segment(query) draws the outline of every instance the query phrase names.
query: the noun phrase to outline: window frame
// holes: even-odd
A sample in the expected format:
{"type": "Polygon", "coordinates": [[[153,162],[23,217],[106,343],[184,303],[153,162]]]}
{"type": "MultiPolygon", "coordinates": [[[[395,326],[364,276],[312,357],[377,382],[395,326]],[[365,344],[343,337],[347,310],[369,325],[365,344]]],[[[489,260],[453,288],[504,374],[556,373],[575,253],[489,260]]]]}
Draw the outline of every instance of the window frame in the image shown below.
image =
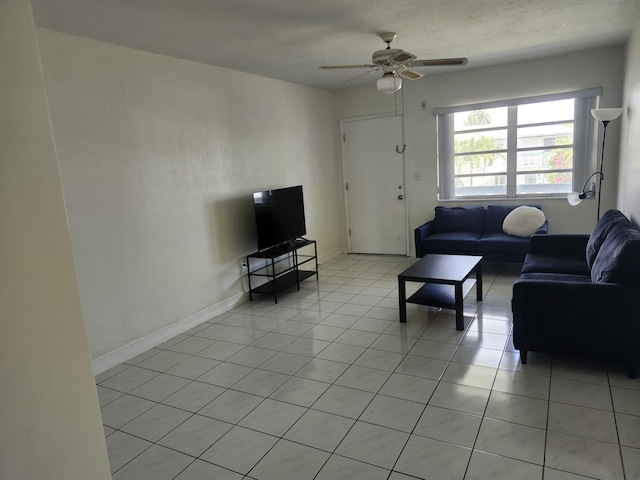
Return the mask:
{"type": "Polygon", "coordinates": [[[574,124],[572,186],[573,191],[581,190],[584,179],[596,166],[596,153],[597,125],[590,113],[591,109],[596,108],[602,92],[602,87],[567,92],[510,99],[447,107],[435,108],[432,112],[436,118],[437,132],[438,200],[451,201],[484,200],[526,198],[565,198],[568,192],[556,193],[516,193],[517,183],[517,154],[520,150],[517,145],[517,119],[515,113],[517,106],[559,100],[574,99],[574,124]],[[473,110],[489,109],[509,106],[507,126],[507,157],[506,194],[500,194],[455,196],[454,123],[453,114],[473,110]]]}

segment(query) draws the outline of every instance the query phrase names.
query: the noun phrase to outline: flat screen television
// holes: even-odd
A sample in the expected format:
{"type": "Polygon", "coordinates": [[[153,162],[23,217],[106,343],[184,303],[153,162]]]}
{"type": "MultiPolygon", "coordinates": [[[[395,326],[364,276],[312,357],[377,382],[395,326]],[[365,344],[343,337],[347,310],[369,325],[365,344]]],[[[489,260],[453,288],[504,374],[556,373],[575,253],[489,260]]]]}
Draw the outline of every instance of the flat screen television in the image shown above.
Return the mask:
{"type": "Polygon", "coordinates": [[[253,193],[254,208],[256,221],[258,242],[258,250],[260,251],[289,242],[306,234],[306,229],[302,185],[253,193]]]}

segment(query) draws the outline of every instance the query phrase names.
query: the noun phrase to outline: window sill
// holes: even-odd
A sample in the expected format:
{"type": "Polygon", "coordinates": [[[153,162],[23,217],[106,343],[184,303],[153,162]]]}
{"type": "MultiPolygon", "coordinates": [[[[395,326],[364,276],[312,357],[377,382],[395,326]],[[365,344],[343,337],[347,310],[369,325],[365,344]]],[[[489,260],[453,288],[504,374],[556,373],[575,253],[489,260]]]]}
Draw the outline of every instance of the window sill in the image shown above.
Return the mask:
{"type": "MultiPolygon", "coordinates": [[[[530,201],[534,200],[539,201],[543,200],[546,201],[550,201],[561,200],[566,202],[568,193],[567,194],[550,196],[546,195],[540,195],[538,196],[532,195],[513,197],[489,197],[485,196],[481,197],[469,197],[454,199],[442,199],[438,198],[437,201],[441,203],[469,203],[473,202],[480,203],[509,203],[523,201],[530,201]]],[[[595,197],[588,197],[584,200],[592,199],[595,197]]]]}

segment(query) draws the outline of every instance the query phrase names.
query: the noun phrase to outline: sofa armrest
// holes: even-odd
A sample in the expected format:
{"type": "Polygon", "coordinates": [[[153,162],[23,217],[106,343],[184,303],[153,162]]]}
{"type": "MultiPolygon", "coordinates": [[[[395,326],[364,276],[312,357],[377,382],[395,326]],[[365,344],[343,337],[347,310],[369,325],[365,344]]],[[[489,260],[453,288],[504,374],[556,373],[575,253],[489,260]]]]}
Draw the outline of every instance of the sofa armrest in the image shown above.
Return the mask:
{"type": "Polygon", "coordinates": [[[567,337],[585,335],[587,330],[593,330],[594,341],[598,341],[600,332],[616,330],[623,336],[625,331],[637,341],[638,336],[631,333],[639,333],[640,322],[636,321],[633,314],[633,303],[630,299],[637,298],[640,288],[611,283],[597,283],[562,280],[542,280],[522,279],[515,282],[513,287],[512,308],[514,327],[514,335],[518,337],[517,343],[523,342],[523,333],[530,340],[539,336],[545,337],[551,342],[567,337]]]}
{"type": "Polygon", "coordinates": [[[419,258],[423,257],[426,253],[423,247],[423,240],[430,235],[434,233],[434,221],[432,220],[414,229],[414,236],[416,252],[416,257],[419,258]]]}
{"type": "Polygon", "coordinates": [[[530,244],[530,253],[549,255],[568,256],[572,258],[586,259],[586,247],[589,239],[589,235],[583,234],[545,234],[541,235],[535,234],[531,237],[530,244]]]}
{"type": "Polygon", "coordinates": [[[640,292],[640,287],[636,287],[613,283],[595,283],[588,281],[572,281],[564,279],[555,280],[545,279],[519,279],[514,283],[513,288],[512,306],[514,311],[520,306],[527,305],[526,310],[535,305],[547,310],[548,316],[553,316],[560,312],[568,313],[583,308],[588,312],[592,312],[602,308],[602,312],[610,312],[624,306],[629,306],[629,296],[637,296],[640,292]]]}
{"type": "Polygon", "coordinates": [[[515,324],[520,319],[526,318],[535,322],[555,324],[566,327],[574,320],[576,329],[585,328],[590,319],[598,319],[597,327],[604,329],[614,324],[619,326],[624,324],[640,326],[633,314],[635,298],[640,294],[640,286],[611,283],[598,283],[562,280],[540,280],[527,279],[516,281],[513,286],[512,309],[515,324]]]}
{"type": "Polygon", "coordinates": [[[514,325],[513,332],[515,347],[520,350],[545,351],[550,353],[579,354],[597,353],[608,357],[621,355],[628,361],[640,361],[640,351],[637,347],[637,342],[640,335],[640,324],[635,317],[633,303],[640,293],[640,287],[628,285],[571,281],[533,280],[518,280],[513,287],[512,309],[514,325]]]}
{"type": "Polygon", "coordinates": [[[548,234],[548,221],[545,220],[544,224],[533,234],[548,234]]]}

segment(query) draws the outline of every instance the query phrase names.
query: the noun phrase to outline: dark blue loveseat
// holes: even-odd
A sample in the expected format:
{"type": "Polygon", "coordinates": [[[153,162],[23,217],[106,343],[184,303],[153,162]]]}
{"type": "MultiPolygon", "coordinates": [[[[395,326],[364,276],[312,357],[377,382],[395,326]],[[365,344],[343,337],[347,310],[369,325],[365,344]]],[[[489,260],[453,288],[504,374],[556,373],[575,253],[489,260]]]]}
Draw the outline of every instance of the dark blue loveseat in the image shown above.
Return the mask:
{"type": "Polygon", "coordinates": [[[527,255],[518,281],[514,284],[512,302],[514,347],[519,350],[522,363],[526,363],[528,351],[592,358],[624,363],[628,368],[630,378],[634,378],[640,359],[640,312],[637,307],[640,296],[640,233],[619,210],[609,210],[602,216],[590,235],[543,235],[531,237],[531,253],[527,255]]]}
{"type": "MultiPolygon", "coordinates": [[[[485,261],[523,262],[526,254],[529,252],[530,238],[510,235],[503,232],[503,220],[518,206],[489,205],[486,209],[481,206],[447,207],[439,206],[435,208],[435,218],[414,230],[416,253],[416,257],[420,258],[429,253],[453,254],[482,255],[485,261]]],[[[535,234],[546,234],[548,230],[548,222],[546,221],[535,234]]]]}

